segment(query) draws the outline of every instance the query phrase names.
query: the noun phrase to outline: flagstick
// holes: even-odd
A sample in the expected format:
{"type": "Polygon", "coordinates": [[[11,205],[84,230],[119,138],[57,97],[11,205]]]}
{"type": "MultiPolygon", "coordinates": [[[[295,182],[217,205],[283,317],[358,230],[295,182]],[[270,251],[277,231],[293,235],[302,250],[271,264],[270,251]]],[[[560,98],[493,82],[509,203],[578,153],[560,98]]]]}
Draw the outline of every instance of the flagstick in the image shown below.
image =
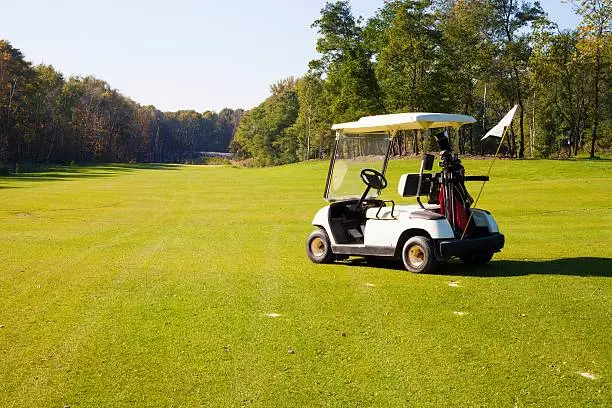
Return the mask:
{"type": "MultiPolygon", "coordinates": [[[[493,165],[495,161],[503,143],[505,136],[509,126],[504,127],[504,131],[496,152],[493,158],[490,166],[486,176],[488,177],[492,170],[493,165]]],[[[463,240],[473,215],[473,211],[470,211],[470,215],[467,222],[460,239],[463,240]]],[[[478,195],[473,205],[475,208],[483,191],[486,181],[484,181],[482,185],[478,195]]]]}

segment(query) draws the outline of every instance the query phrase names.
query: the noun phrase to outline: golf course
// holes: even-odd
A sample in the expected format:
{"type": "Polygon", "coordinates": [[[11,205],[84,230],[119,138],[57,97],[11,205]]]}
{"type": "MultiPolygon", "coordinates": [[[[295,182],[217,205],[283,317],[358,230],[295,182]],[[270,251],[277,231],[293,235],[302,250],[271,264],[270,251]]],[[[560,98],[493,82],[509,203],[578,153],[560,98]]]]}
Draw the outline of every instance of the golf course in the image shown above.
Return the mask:
{"type": "MultiPolygon", "coordinates": [[[[315,212],[325,204],[322,198],[329,162],[324,160],[267,168],[157,164],[117,164],[58,167],[0,177],[0,407],[318,407],[475,407],[610,407],[612,403],[612,160],[497,160],[477,207],[493,212],[507,243],[486,266],[467,266],[455,261],[430,274],[407,273],[401,261],[366,260],[356,257],[330,264],[314,264],[306,257],[305,244],[315,212]]],[[[397,196],[396,185],[401,174],[418,172],[419,158],[391,160],[387,173],[389,186],[381,196],[403,204],[415,201],[397,196]]],[[[491,160],[464,159],[466,174],[486,174],[491,160]]],[[[482,183],[472,182],[467,187],[475,198],[482,183]]]]}

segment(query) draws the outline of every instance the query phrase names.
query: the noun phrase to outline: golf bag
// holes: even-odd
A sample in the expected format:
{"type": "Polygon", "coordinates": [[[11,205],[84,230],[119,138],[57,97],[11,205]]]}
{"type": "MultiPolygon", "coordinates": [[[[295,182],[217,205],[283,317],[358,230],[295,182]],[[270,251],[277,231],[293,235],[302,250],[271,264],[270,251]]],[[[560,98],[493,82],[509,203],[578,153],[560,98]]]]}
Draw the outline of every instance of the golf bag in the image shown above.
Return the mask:
{"type": "Polygon", "coordinates": [[[446,131],[435,135],[441,150],[440,156],[441,160],[440,164],[442,171],[434,175],[429,199],[429,204],[439,204],[440,208],[440,213],[446,217],[451,225],[456,234],[461,234],[466,228],[469,218],[469,210],[474,201],[465,187],[465,173],[464,168],[457,154],[453,154],[446,131]]]}

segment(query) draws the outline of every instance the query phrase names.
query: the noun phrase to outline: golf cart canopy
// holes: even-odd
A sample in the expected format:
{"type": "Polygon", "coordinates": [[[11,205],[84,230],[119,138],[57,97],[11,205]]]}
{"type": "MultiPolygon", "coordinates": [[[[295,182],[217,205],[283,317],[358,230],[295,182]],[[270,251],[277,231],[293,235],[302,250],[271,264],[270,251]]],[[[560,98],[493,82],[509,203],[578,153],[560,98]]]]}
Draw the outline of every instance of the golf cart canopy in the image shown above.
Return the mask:
{"type": "MultiPolygon", "coordinates": [[[[361,180],[360,173],[362,169],[373,169],[385,174],[392,140],[399,130],[423,130],[450,127],[457,129],[463,125],[477,122],[474,118],[466,115],[439,113],[398,113],[363,117],[355,122],[342,123],[333,125],[331,129],[336,130],[336,141],[330,165],[324,196],[327,201],[335,201],[361,198],[365,187],[361,180]]],[[[372,199],[379,195],[379,191],[371,189],[366,198],[372,199]]]]}
{"type": "Polygon", "coordinates": [[[435,128],[452,127],[457,129],[463,125],[476,122],[476,119],[468,115],[437,113],[399,113],[392,114],[361,117],[358,121],[336,124],[332,125],[332,129],[341,132],[346,135],[370,133],[373,132],[389,132],[392,138],[398,130],[423,130],[435,128]]]}

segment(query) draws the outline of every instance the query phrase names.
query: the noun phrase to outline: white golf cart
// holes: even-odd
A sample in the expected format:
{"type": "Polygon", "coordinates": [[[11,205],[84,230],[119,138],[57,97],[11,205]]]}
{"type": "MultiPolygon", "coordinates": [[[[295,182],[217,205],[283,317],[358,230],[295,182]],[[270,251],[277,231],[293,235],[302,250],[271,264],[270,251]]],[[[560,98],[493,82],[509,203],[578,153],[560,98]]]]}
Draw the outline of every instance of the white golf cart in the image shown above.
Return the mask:
{"type": "Polygon", "coordinates": [[[353,256],[401,258],[407,270],[418,273],[432,271],[441,262],[457,256],[466,264],[484,264],[490,261],[494,253],[503,249],[504,238],[491,214],[485,210],[470,208],[473,200],[465,188],[464,181],[488,181],[487,176],[465,176],[461,162],[452,151],[445,131],[435,135],[441,151],[440,172],[433,174],[424,172],[433,169],[434,155],[424,154],[419,173],[401,175],[398,185],[398,194],[403,197],[416,197],[416,203],[411,205],[397,205],[391,200],[382,200],[377,197],[387,185],[385,174],[391,150],[391,143],[399,130],[425,130],[451,128],[458,129],[463,125],[477,122],[472,116],[437,113],[404,113],[364,117],[355,122],[337,124],[332,127],[336,132],[335,147],[331,159],[324,195],[329,204],[317,212],[312,222],[317,229],[308,237],[306,247],[309,258],[316,263],[328,263],[353,256]],[[428,196],[427,204],[421,202],[421,196],[428,196]]]}

